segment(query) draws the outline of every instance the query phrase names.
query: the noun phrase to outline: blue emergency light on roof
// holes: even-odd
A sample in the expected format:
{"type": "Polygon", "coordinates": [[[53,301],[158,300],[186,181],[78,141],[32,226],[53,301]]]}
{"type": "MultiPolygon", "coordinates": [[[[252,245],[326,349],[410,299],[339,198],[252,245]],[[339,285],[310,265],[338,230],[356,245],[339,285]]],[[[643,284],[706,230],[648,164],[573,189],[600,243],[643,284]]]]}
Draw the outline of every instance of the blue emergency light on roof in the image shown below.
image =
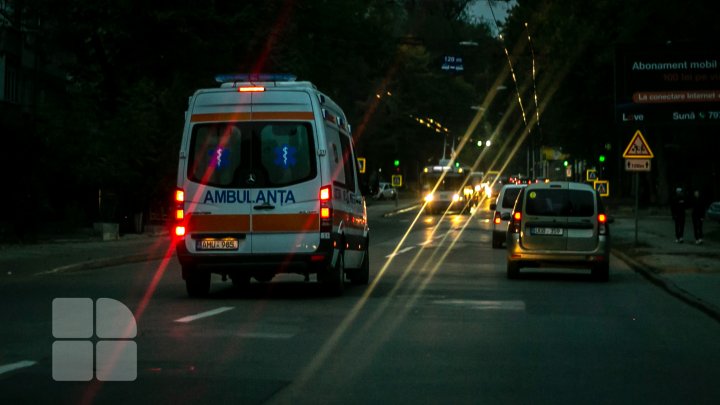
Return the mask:
{"type": "Polygon", "coordinates": [[[289,82],[296,81],[297,76],[290,74],[281,74],[263,73],[255,74],[251,73],[249,74],[220,74],[215,76],[216,82],[221,83],[246,82],[289,82]]]}

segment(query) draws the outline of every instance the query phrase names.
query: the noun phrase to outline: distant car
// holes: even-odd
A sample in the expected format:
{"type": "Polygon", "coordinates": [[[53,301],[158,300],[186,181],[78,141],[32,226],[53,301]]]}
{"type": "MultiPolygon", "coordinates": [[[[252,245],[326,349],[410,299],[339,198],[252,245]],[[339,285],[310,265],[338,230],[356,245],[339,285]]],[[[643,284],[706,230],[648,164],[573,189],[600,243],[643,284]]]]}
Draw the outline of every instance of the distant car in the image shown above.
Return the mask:
{"type": "Polygon", "coordinates": [[[507,247],[507,278],[517,278],[522,267],[549,267],[590,268],[594,278],[600,281],[607,281],[609,276],[610,242],[609,221],[601,199],[593,187],[582,183],[564,182],[552,182],[532,184],[521,190],[512,213],[506,237],[507,247]]]}
{"type": "Polygon", "coordinates": [[[521,190],[527,185],[523,184],[506,184],[501,188],[496,201],[490,204],[490,209],[494,210],[492,240],[492,247],[497,249],[502,247],[503,242],[505,242],[507,229],[509,224],[511,215],[516,200],[521,190]]]}
{"type": "Polygon", "coordinates": [[[485,188],[485,197],[491,200],[496,199],[499,194],[500,191],[504,185],[503,181],[498,180],[493,183],[489,183],[485,185],[484,190],[485,188]]]}
{"type": "Polygon", "coordinates": [[[372,198],[380,200],[385,199],[393,199],[397,198],[397,190],[392,187],[390,183],[382,182],[379,185],[377,193],[372,198]]]}
{"type": "Polygon", "coordinates": [[[720,202],[714,202],[712,203],[711,203],[706,213],[707,218],[711,220],[720,221],[720,202]]]}

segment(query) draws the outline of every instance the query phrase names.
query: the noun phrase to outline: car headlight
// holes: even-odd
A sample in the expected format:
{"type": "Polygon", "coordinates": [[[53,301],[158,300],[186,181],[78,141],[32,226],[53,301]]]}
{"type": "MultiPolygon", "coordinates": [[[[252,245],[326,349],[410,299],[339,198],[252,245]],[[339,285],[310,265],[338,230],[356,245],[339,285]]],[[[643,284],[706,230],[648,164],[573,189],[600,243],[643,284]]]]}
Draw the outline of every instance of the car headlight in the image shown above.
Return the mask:
{"type": "Polygon", "coordinates": [[[461,198],[459,194],[454,194],[452,198],[453,202],[457,202],[461,200],[461,198]]]}
{"type": "Polygon", "coordinates": [[[475,185],[474,189],[476,193],[477,192],[480,192],[482,187],[480,186],[482,185],[475,185]]]}
{"type": "Polygon", "coordinates": [[[473,193],[473,189],[470,187],[465,187],[463,190],[463,194],[466,195],[472,195],[473,193]]]}
{"type": "Polygon", "coordinates": [[[424,198],[426,202],[431,202],[433,199],[433,194],[427,194],[424,198]]]}

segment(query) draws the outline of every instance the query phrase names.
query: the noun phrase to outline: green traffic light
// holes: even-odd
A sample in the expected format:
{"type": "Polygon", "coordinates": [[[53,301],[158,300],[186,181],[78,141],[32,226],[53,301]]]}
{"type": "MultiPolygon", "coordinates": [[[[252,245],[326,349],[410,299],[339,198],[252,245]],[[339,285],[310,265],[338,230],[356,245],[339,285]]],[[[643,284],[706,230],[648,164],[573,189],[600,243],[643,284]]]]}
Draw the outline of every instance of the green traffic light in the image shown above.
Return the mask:
{"type": "Polygon", "coordinates": [[[601,163],[605,162],[605,155],[600,155],[598,159],[601,163]]]}
{"type": "Polygon", "coordinates": [[[455,162],[455,166],[456,168],[460,167],[460,163],[459,162],[455,162]]]}
{"type": "Polygon", "coordinates": [[[400,161],[396,159],[395,161],[394,159],[394,165],[395,167],[399,167],[400,163],[400,161]]]}
{"type": "Polygon", "coordinates": [[[566,159],[563,163],[563,166],[566,167],[567,167],[569,163],[568,162],[566,159]]]}

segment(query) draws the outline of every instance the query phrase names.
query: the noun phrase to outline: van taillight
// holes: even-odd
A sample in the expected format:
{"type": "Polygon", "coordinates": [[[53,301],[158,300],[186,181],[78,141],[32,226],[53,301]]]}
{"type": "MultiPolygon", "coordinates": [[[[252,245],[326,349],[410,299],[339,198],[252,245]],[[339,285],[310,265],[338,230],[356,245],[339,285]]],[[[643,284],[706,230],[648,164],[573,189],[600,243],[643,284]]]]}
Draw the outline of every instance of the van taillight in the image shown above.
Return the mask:
{"type": "Polygon", "coordinates": [[[501,222],[502,222],[500,213],[496,211],[494,215],[494,223],[497,224],[501,224],[501,222]]]}
{"type": "Polygon", "coordinates": [[[175,193],[175,218],[176,222],[175,231],[175,235],[181,237],[186,235],[186,229],[184,221],[184,201],[185,199],[184,194],[184,190],[178,188],[175,193]]]}
{"type": "Polygon", "coordinates": [[[601,235],[606,235],[607,233],[607,218],[606,214],[602,213],[599,213],[597,218],[598,222],[598,234],[601,235]]]}
{"type": "Polygon", "coordinates": [[[519,233],[521,228],[521,222],[522,216],[521,212],[517,211],[512,213],[512,219],[509,227],[509,231],[512,233],[519,233]]]}
{"type": "Polygon", "coordinates": [[[330,232],[332,229],[332,209],[330,205],[331,197],[332,194],[330,185],[320,187],[319,195],[320,201],[320,228],[321,232],[330,232]]]}

